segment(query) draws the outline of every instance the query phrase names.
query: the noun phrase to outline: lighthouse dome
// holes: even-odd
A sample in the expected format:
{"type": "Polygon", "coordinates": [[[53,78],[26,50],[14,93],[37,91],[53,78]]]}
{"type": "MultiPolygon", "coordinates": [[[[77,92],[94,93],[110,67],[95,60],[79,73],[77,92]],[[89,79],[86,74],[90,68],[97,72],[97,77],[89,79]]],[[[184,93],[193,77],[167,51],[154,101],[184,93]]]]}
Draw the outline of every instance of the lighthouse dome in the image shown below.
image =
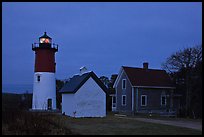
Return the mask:
{"type": "Polygon", "coordinates": [[[44,32],[44,35],[40,37],[39,36],[39,41],[40,43],[44,43],[51,44],[52,42],[52,38],[48,36],[46,32],[44,32]]]}

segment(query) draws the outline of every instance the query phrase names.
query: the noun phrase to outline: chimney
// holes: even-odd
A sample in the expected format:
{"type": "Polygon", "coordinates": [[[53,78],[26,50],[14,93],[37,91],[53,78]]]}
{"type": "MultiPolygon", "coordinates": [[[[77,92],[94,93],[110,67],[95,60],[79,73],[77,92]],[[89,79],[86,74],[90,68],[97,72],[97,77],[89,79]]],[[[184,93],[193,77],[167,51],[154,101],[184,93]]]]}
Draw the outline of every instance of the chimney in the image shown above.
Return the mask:
{"type": "Polygon", "coordinates": [[[148,69],[148,62],[144,62],[143,65],[143,69],[148,69]]]}

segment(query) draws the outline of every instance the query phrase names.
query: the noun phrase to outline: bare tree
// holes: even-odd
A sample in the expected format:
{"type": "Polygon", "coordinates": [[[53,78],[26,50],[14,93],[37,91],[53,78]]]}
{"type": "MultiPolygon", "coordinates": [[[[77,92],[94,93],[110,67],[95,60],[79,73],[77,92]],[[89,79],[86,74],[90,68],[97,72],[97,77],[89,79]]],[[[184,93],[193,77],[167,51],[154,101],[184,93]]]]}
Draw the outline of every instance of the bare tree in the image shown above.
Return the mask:
{"type": "Polygon", "coordinates": [[[104,85],[108,88],[108,86],[110,82],[108,78],[109,77],[103,76],[102,75],[99,79],[101,80],[104,85]]]}
{"type": "Polygon", "coordinates": [[[187,48],[186,48],[183,50],[181,50],[173,54],[169,57],[167,58],[166,62],[162,63],[162,68],[166,70],[167,72],[172,73],[173,73],[185,70],[185,76],[186,94],[186,114],[187,116],[190,109],[190,106],[191,92],[192,94],[191,90],[192,84],[191,86],[192,69],[196,67],[196,65],[200,62],[202,62],[202,45],[201,45],[193,47],[187,48]]]}
{"type": "Polygon", "coordinates": [[[176,72],[182,69],[182,68],[189,69],[194,68],[198,62],[200,62],[202,59],[202,45],[197,46],[188,48],[186,48],[183,50],[181,50],[171,55],[171,56],[167,58],[166,62],[162,63],[162,68],[166,70],[171,73],[174,72],[176,72]]]}

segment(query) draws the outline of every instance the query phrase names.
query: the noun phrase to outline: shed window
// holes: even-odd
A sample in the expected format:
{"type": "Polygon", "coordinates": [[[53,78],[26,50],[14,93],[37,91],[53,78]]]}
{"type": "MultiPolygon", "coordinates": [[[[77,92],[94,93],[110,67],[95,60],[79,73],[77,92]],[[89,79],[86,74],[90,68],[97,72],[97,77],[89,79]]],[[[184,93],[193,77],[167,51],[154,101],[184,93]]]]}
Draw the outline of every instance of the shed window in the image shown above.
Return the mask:
{"type": "Polygon", "coordinates": [[[122,106],[125,106],[126,104],[126,95],[122,95],[122,106]]]}
{"type": "Polygon", "coordinates": [[[126,89],[126,79],[123,79],[122,82],[122,89],[126,89]]]}
{"type": "Polygon", "coordinates": [[[141,106],[147,106],[147,95],[141,95],[141,106]]]}

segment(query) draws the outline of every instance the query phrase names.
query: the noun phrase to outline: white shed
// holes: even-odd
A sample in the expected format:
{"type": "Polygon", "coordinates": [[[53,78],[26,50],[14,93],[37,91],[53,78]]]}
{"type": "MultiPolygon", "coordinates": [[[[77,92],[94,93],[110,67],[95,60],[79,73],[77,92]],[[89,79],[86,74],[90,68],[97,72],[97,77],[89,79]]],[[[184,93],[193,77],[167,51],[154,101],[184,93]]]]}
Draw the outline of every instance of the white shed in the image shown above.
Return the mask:
{"type": "Polygon", "coordinates": [[[97,76],[92,71],[80,75],[76,75],[71,78],[62,88],[60,91],[62,94],[62,113],[64,113],[69,116],[74,117],[105,117],[106,115],[106,93],[107,89],[97,76]]]}

